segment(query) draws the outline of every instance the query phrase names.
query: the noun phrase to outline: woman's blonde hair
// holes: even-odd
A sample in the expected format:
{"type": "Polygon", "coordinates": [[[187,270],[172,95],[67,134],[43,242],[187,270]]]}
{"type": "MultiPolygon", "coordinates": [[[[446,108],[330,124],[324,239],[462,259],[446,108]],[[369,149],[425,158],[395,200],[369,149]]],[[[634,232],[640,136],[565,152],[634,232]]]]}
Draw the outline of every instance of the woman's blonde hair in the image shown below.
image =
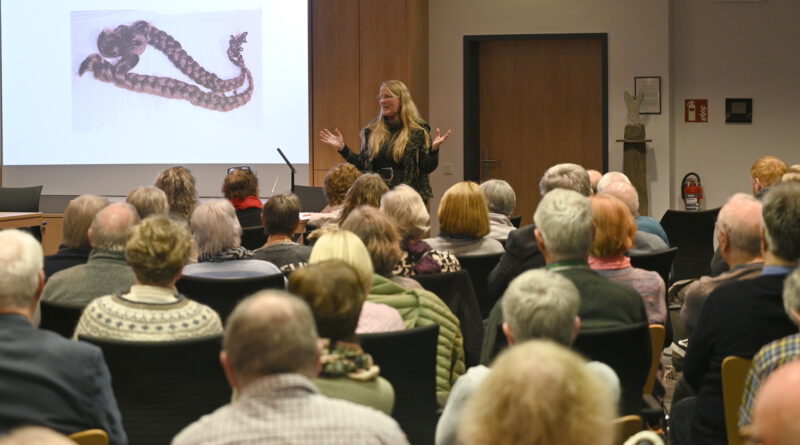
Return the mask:
{"type": "Polygon", "coordinates": [[[352,212],[341,226],[342,229],[349,230],[357,235],[364,243],[370,255],[375,273],[386,276],[391,276],[393,269],[400,261],[402,257],[402,251],[400,247],[400,238],[392,221],[378,209],[368,206],[361,206],[352,212]]]}
{"type": "Polygon", "coordinates": [[[125,247],[125,257],[133,270],[138,280],[143,284],[162,286],[168,285],[181,271],[188,261],[193,249],[192,237],[188,227],[184,221],[171,218],[165,215],[150,215],[135,227],[125,247]]]}
{"type": "Polygon", "coordinates": [[[62,235],[62,244],[75,249],[84,249],[89,250],[91,247],[88,237],[88,231],[97,213],[110,203],[107,198],[87,194],[79,196],[71,200],[64,211],[62,235]]]}
{"type": "Polygon", "coordinates": [[[351,187],[346,194],[339,218],[337,222],[341,224],[353,210],[362,205],[367,205],[378,208],[382,197],[388,190],[387,185],[379,175],[374,173],[363,174],[356,179],[351,187]]]}
{"type": "Polygon", "coordinates": [[[637,227],[634,219],[628,207],[619,199],[609,194],[602,193],[590,197],[592,216],[595,228],[595,232],[590,251],[590,255],[597,258],[608,258],[622,256],[631,249],[634,244],[637,232],[637,227]]]}
{"type": "Polygon", "coordinates": [[[190,170],[182,166],[176,166],[162,171],[156,180],[154,185],[165,192],[170,208],[170,214],[180,217],[188,221],[197,203],[196,181],[190,170]]]}
{"type": "Polygon", "coordinates": [[[477,184],[470,181],[464,181],[451,186],[445,193],[442,198],[438,212],[440,231],[449,236],[466,236],[474,238],[481,238],[489,233],[489,222],[488,207],[484,196],[477,184]]]}
{"type": "Polygon", "coordinates": [[[342,260],[354,268],[358,274],[359,278],[368,294],[372,286],[373,273],[374,271],[371,259],[368,251],[364,244],[358,236],[347,230],[335,228],[330,228],[316,241],[310,255],[308,263],[313,264],[327,260],[336,259],[342,260]]]}
{"type": "Polygon", "coordinates": [[[233,206],[227,199],[214,199],[200,204],[191,215],[191,225],[197,245],[199,254],[208,254],[213,255],[218,254],[230,248],[239,247],[241,240],[242,230],[233,206]]]}
{"type": "Polygon", "coordinates": [[[459,443],[471,445],[493,444],[498,445],[526,443],[530,445],[579,444],[610,445],[616,435],[612,423],[617,414],[611,390],[586,366],[585,360],[568,348],[549,341],[532,340],[506,349],[491,366],[491,372],[467,402],[458,433],[459,443]]]}
{"type": "Polygon", "coordinates": [[[403,240],[418,240],[427,236],[430,228],[430,217],[427,209],[421,197],[417,191],[411,187],[405,184],[399,184],[391,190],[383,195],[381,199],[380,210],[389,216],[394,221],[400,235],[403,240]]]}
{"type": "Polygon", "coordinates": [[[167,197],[163,190],[153,186],[146,187],[137,187],[130,192],[127,196],[126,201],[135,207],[141,219],[143,219],[153,214],[166,214],[169,210],[169,205],[167,197]]]}
{"type": "Polygon", "coordinates": [[[421,116],[412,98],[408,87],[402,82],[398,80],[386,80],[380,86],[385,87],[393,96],[399,98],[399,118],[403,127],[393,140],[388,125],[384,119],[382,109],[379,113],[378,117],[366,126],[371,132],[368,144],[372,161],[385,144],[389,144],[395,162],[401,162],[412,131],[419,130],[423,132],[426,146],[431,143],[430,135],[425,127],[427,125],[421,116]]]}

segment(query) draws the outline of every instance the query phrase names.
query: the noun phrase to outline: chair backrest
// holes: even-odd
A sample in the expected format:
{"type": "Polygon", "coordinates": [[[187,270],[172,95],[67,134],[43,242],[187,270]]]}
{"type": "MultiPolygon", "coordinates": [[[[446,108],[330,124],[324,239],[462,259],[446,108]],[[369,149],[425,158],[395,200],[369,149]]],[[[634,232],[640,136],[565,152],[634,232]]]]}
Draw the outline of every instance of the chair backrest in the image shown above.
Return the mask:
{"type": "Polygon", "coordinates": [[[70,439],[79,445],[109,445],[109,437],[106,431],[99,429],[89,429],[69,435],[70,439]]]}
{"type": "Polygon", "coordinates": [[[38,212],[40,199],[43,185],[28,187],[0,187],[0,211],[7,212],[38,212]]]}
{"type": "Polygon", "coordinates": [[[617,374],[620,380],[621,388],[621,414],[639,414],[643,406],[643,389],[651,367],[652,346],[650,336],[650,329],[648,323],[644,322],[621,327],[588,329],[580,331],[573,345],[574,349],[580,352],[591,360],[603,362],[612,368],[617,374]]]}
{"type": "Polygon", "coordinates": [[[615,445],[623,445],[626,440],[643,429],[644,423],[643,418],[638,415],[627,415],[615,419],[613,423],[616,431],[616,438],[615,445]]]}
{"type": "Polygon", "coordinates": [[[170,443],[171,439],[187,425],[230,401],[231,392],[219,361],[221,346],[221,335],[192,340],[169,342],[132,342],[116,341],[80,336],[80,340],[95,344],[101,348],[112,377],[112,387],[122,416],[124,428],[131,444],[160,445],[170,443]]]}
{"type": "Polygon", "coordinates": [[[503,252],[471,256],[457,256],[463,270],[468,270],[477,299],[482,318],[486,319],[497,300],[494,294],[489,291],[487,280],[489,274],[499,261],[503,252]]]}
{"type": "Polygon", "coordinates": [[[247,249],[254,250],[263,246],[267,240],[267,235],[263,226],[256,226],[252,227],[248,227],[242,228],[241,245],[247,249]]]}
{"type": "Polygon", "coordinates": [[[643,394],[652,394],[653,391],[661,357],[664,347],[664,341],[666,334],[666,330],[664,326],[659,324],[651,324],[649,325],[652,353],[651,361],[647,379],[643,388],[643,394]]]}
{"type": "Polygon", "coordinates": [[[434,324],[409,330],[372,334],[363,334],[359,336],[364,350],[371,355],[381,370],[381,375],[394,385],[396,398],[392,416],[399,424],[408,437],[410,444],[433,444],[437,419],[436,412],[437,408],[435,378],[437,344],[439,325],[434,324]]]}
{"type": "Polygon", "coordinates": [[[714,253],[713,236],[715,224],[720,208],[701,211],[689,211],[667,210],[662,217],[660,222],[666,233],[672,246],[680,248],[674,259],[672,280],[676,281],[688,278],[697,278],[711,273],[710,263],[714,253]]]}
{"type": "Polygon", "coordinates": [[[178,291],[190,299],[209,306],[217,312],[224,322],[238,303],[245,297],[263,289],[285,289],[284,275],[281,273],[266,276],[229,279],[183,276],[175,283],[178,291]]]}
{"type": "Polygon", "coordinates": [[[294,193],[299,199],[301,204],[300,209],[303,212],[319,212],[327,206],[327,198],[326,198],[322,187],[305,186],[301,185],[295,185],[294,193]]]}
{"type": "Polygon", "coordinates": [[[672,247],[667,249],[641,254],[631,254],[630,257],[632,266],[634,267],[656,272],[661,276],[664,281],[666,287],[668,288],[670,284],[670,272],[676,255],[678,251],[678,247],[672,247]]]}
{"type": "Polygon", "coordinates": [[[522,218],[521,214],[520,216],[515,216],[510,218],[510,221],[514,227],[518,229],[520,226],[522,218]]]}
{"type": "Polygon", "coordinates": [[[476,296],[468,272],[464,270],[455,272],[421,275],[415,275],[414,278],[427,290],[435,294],[444,301],[459,320],[464,340],[465,360],[468,367],[478,365],[479,361],[484,333],[484,327],[476,296]]]}
{"type": "Polygon", "coordinates": [[[729,445],[742,445],[742,440],[739,432],[738,423],[738,413],[742,400],[746,378],[752,361],[741,357],[729,356],[724,358],[722,365],[722,388],[726,430],[729,445]]]}
{"type": "Polygon", "coordinates": [[[83,307],[65,305],[57,303],[40,300],[40,307],[41,320],[39,328],[56,332],[67,338],[72,337],[78,322],[83,311],[83,307]]]}

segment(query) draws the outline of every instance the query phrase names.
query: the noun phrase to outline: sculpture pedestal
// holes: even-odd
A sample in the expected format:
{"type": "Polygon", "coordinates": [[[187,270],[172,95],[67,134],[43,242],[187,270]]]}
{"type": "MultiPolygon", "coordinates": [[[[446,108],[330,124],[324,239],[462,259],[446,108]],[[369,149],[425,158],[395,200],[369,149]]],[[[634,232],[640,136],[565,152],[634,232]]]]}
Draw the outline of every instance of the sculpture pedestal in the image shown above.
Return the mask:
{"type": "Polygon", "coordinates": [[[639,195],[639,214],[645,216],[649,216],[649,209],[648,194],[646,178],[646,143],[653,141],[649,139],[621,139],[616,142],[623,142],[623,172],[629,179],[639,195]]]}

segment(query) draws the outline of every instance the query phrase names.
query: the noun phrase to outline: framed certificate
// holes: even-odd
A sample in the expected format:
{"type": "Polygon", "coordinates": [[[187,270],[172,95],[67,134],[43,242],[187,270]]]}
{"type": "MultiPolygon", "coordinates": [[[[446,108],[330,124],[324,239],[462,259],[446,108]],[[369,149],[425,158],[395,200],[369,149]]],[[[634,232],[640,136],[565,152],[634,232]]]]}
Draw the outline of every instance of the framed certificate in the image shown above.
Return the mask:
{"type": "Polygon", "coordinates": [[[639,93],[643,93],[644,97],[640,106],[639,111],[640,114],[661,114],[661,76],[653,76],[651,77],[635,77],[635,94],[637,97],[639,93]]]}

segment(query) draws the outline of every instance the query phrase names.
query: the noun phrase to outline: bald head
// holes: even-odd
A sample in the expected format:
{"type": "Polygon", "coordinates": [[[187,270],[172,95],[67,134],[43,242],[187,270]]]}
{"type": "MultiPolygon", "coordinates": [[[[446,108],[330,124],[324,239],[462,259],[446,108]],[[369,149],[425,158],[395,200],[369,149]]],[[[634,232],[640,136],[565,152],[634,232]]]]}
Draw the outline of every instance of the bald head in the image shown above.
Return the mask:
{"type": "Polygon", "coordinates": [[[800,361],[794,361],[779,368],[769,377],[758,393],[755,401],[752,427],[754,435],[760,438],[763,445],[800,445],[800,424],[797,420],[800,416],[800,404],[796,401],[800,400],[800,361]]]}
{"type": "Polygon", "coordinates": [[[108,205],[96,214],[89,229],[89,238],[93,249],[100,249],[120,252],[124,250],[125,245],[133,228],[139,221],[139,217],[135,209],[131,204],[124,202],[116,202],[108,205]]]}
{"type": "Polygon", "coordinates": [[[762,203],[751,195],[738,193],[729,198],[726,204],[721,208],[716,222],[718,237],[724,251],[726,245],[747,255],[751,258],[760,257],[760,251],[762,203]]]}
{"type": "Polygon", "coordinates": [[[621,180],[616,180],[606,185],[603,189],[599,189],[599,193],[607,194],[615,197],[624,203],[634,217],[639,216],[638,210],[639,208],[639,200],[638,193],[635,188],[628,182],[621,180]]]}
{"type": "Polygon", "coordinates": [[[600,179],[597,184],[597,189],[598,193],[602,193],[606,187],[615,182],[620,181],[625,182],[630,184],[629,178],[623,173],[616,171],[611,171],[604,174],[600,179]]]}
{"type": "Polygon", "coordinates": [[[598,183],[602,176],[602,174],[600,171],[592,169],[588,169],[587,172],[589,176],[592,189],[594,193],[597,193],[597,187],[598,183]]]}

